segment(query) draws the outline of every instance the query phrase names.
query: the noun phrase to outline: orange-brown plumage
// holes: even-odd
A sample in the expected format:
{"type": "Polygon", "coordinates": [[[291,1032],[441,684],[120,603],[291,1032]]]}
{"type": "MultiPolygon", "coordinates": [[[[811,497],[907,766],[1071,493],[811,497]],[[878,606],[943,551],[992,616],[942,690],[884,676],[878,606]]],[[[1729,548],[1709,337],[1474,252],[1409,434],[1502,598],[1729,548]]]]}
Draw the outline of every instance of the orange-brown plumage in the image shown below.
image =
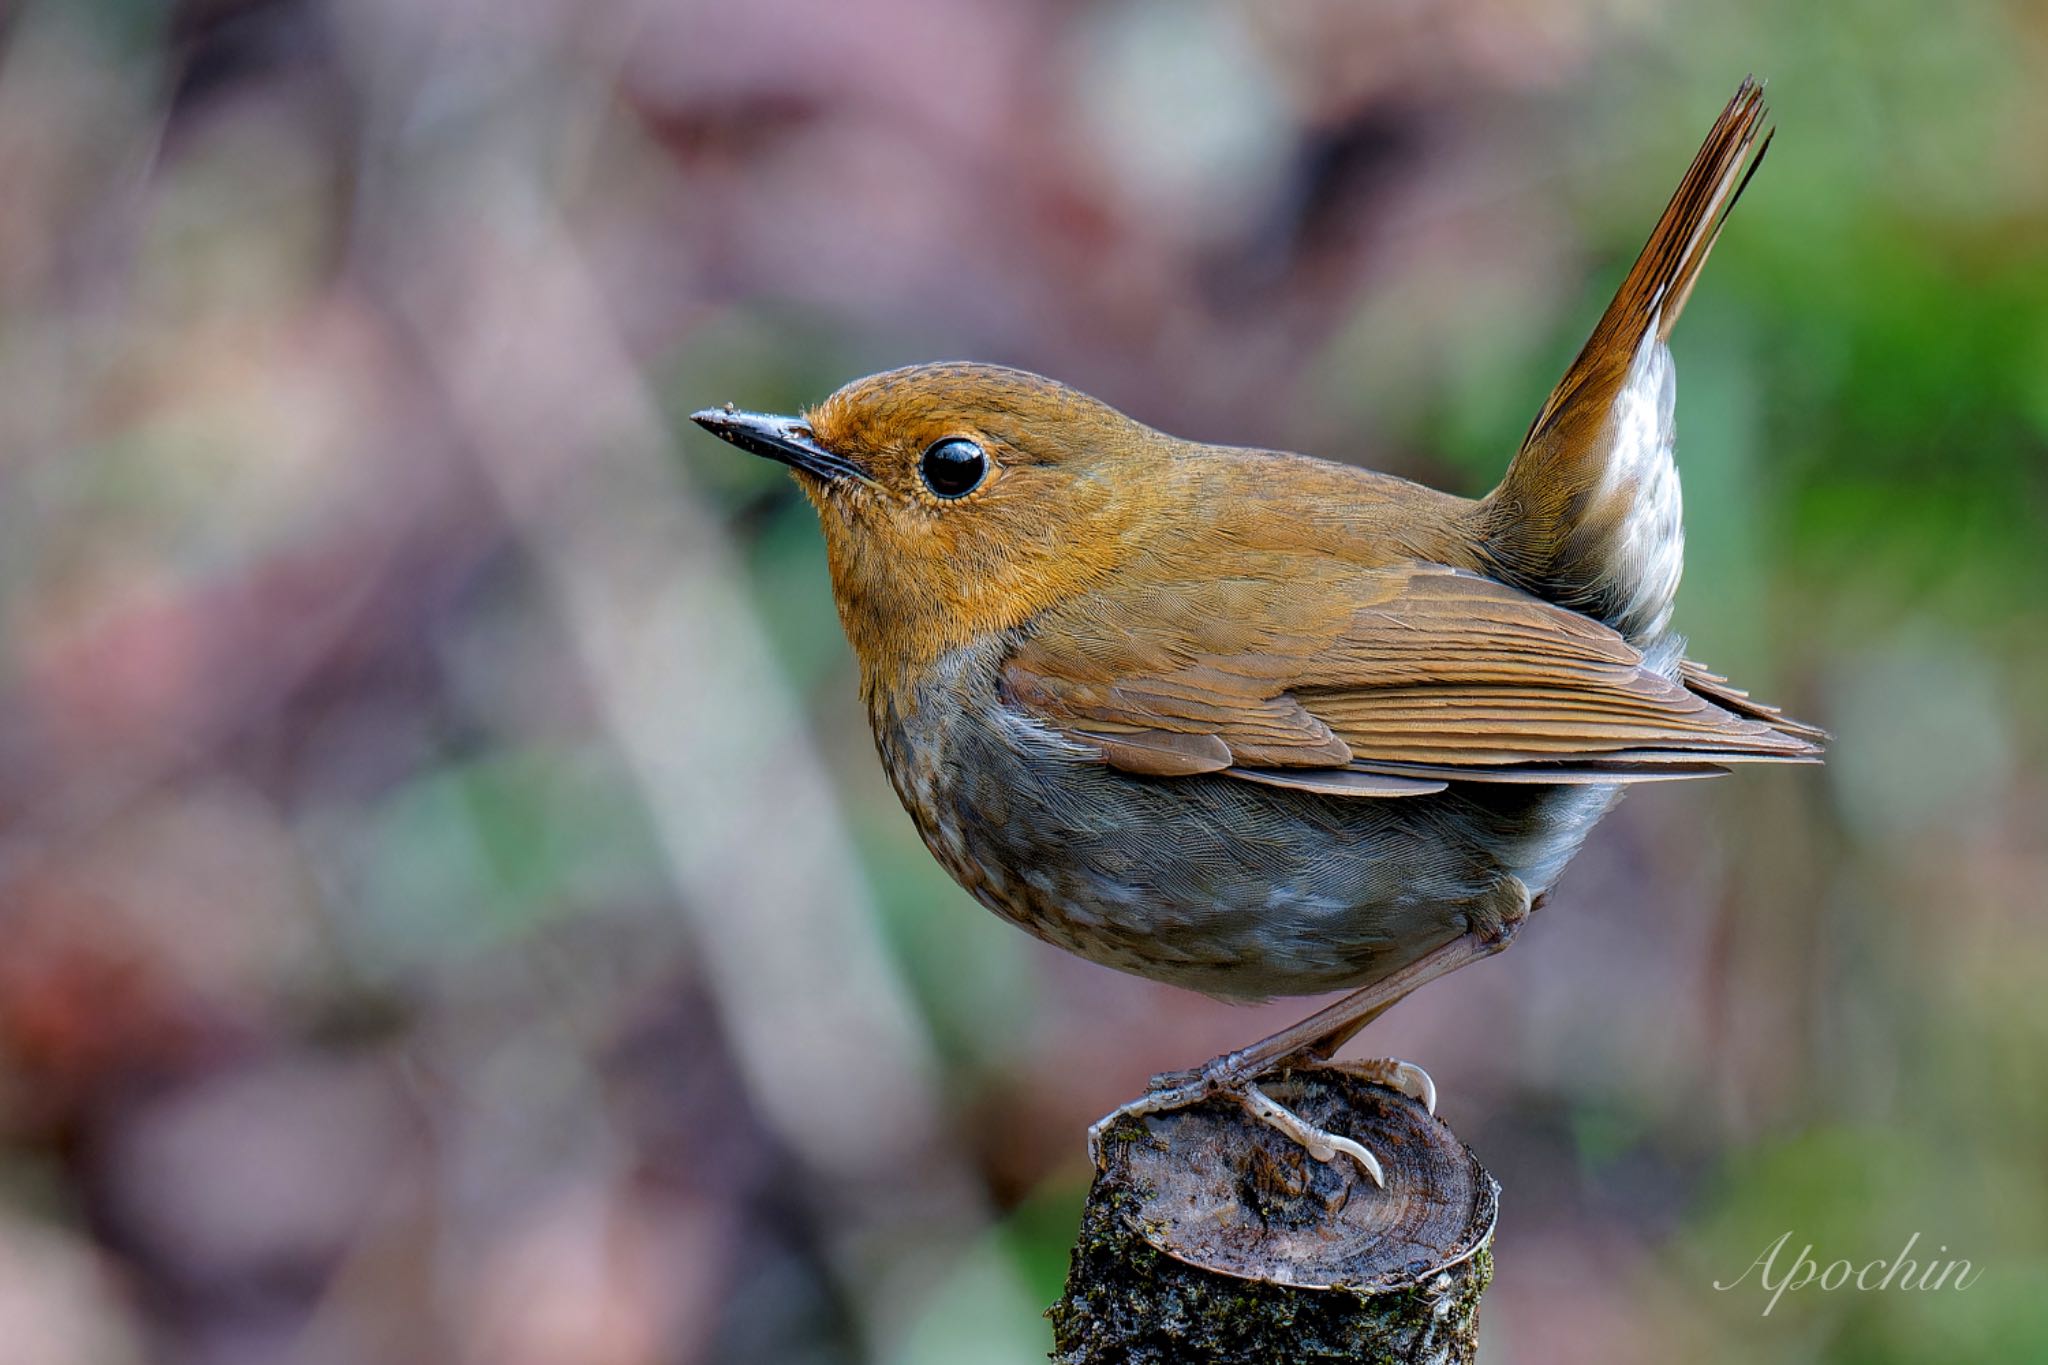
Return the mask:
{"type": "Polygon", "coordinates": [[[822,514],[843,620],[875,699],[901,707],[930,661],[979,637],[1031,626],[1003,672],[1010,700],[1103,747],[1112,767],[1156,775],[1253,768],[1370,767],[1400,777],[1399,764],[1466,765],[1475,781],[1517,764],[1585,758],[1616,767],[1598,777],[1693,775],[1707,762],[1809,756],[1810,741],[1722,707],[1646,664],[1644,654],[1604,624],[1487,577],[1483,530],[1491,508],[1398,479],[1299,457],[1201,446],[1157,433],[1065,388],[1023,373],[962,364],[893,372],[851,385],[808,416],[813,436],[830,450],[859,451],[880,489],[807,485],[822,514]],[[972,438],[991,454],[991,475],[967,497],[948,504],[916,487],[917,453],[945,438],[972,438]]]}
{"type": "Polygon", "coordinates": [[[965,363],[910,367],[851,383],[801,419],[706,411],[697,420],[735,443],[790,463],[821,516],[835,592],[885,766],[928,846],[971,893],[1028,930],[1113,966],[1231,996],[1361,987],[1353,1014],[1289,1046],[1335,1036],[1386,1003],[1372,991],[1402,989],[1502,944],[1627,782],[1718,775],[1732,762],[1816,760],[1820,736],[1687,660],[1669,626],[1683,543],[1672,441],[1673,368],[1666,340],[1744,178],[1764,112],[1748,81],[1723,113],[1593,336],[1539,413],[1500,487],[1478,501],[1299,455],[1208,446],[1168,437],[1060,384],[1014,370],[965,363]]]}

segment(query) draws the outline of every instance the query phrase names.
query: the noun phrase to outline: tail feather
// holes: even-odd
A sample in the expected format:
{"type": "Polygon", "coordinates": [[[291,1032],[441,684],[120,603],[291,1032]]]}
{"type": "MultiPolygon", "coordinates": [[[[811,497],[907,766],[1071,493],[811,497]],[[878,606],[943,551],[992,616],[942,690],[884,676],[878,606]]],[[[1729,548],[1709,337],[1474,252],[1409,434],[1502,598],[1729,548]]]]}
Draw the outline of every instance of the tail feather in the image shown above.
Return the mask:
{"type": "Polygon", "coordinates": [[[1672,448],[1674,374],[1666,341],[1735,202],[1762,159],[1769,134],[1760,135],[1766,112],[1760,84],[1747,78],[1713,126],[1641,253],[1583,348],[1533,422],[1502,483],[1484,503],[1484,540],[1502,575],[1546,598],[1604,620],[1640,645],[1665,632],[1682,562],[1680,501],[1672,448]]]}

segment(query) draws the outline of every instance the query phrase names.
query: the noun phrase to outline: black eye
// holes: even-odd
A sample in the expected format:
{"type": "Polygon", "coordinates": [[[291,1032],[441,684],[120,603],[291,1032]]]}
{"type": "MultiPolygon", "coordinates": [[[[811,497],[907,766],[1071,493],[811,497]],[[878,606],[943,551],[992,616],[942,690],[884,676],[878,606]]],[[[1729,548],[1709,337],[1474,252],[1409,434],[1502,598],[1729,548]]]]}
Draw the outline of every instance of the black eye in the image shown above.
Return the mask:
{"type": "Polygon", "coordinates": [[[919,465],[921,475],[928,488],[940,498],[951,499],[965,496],[981,483],[987,471],[987,458],[977,444],[964,438],[949,438],[935,443],[924,452],[919,465]]]}

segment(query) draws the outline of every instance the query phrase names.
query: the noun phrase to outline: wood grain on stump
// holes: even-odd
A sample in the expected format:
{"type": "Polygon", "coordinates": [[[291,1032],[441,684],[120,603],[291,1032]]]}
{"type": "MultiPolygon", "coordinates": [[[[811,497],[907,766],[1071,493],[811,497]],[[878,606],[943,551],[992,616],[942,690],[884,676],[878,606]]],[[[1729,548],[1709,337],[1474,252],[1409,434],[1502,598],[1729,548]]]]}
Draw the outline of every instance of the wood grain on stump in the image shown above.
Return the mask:
{"type": "Polygon", "coordinates": [[[1051,1311],[1060,1365],[1186,1365],[1193,1362],[1468,1362],[1476,1356],[1478,1304],[1491,1272],[1489,1249],[1499,1187],[1450,1129],[1410,1097],[1324,1067],[1263,1084],[1269,1095],[1313,1123],[1362,1142],[1385,1167],[1384,1191],[1346,1157],[1324,1164],[1226,1099],[1119,1123],[1104,1136],[1104,1164],[1091,1189],[1065,1292],[1051,1311]]]}

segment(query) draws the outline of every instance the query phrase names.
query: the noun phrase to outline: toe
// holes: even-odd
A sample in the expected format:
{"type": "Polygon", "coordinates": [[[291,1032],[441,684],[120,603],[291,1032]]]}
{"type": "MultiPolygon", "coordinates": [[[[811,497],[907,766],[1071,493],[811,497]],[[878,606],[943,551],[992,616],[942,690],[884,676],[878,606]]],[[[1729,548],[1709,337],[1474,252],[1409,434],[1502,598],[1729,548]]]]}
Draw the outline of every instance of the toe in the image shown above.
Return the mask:
{"type": "Polygon", "coordinates": [[[1437,1091],[1434,1081],[1424,1069],[1412,1063],[1396,1060],[1394,1064],[1394,1075],[1389,1083],[1396,1089],[1411,1096],[1423,1105],[1429,1114],[1434,1115],[1437,1107],[1437,1091]]]}
{"type": "Polygon", "coordinates": [[[1246,1084],[1237,1093],[1247,1111],[1262,1122],[1284,1134],[1304,1148],[1316,1160],[1327,1163],[1341,1154],[1350,1157],[1381,1189],[1386,1185],[1382,1166],[1371,1152],[1355,1141],[1314,1125],[1275,1101],[1256,1085],[1246,1084]]]}
{"type": "Polygon", "coordinates": [[[1370,1082],[1399,1091],[1420,1102],[1433,1117],[1436,1113],[1437,1089],[1433,1080],[1424,1069],[1412,1063],[1397,1059],[1382,1058],[1335,1063],[1336,1068],[1370,1082]]]}

